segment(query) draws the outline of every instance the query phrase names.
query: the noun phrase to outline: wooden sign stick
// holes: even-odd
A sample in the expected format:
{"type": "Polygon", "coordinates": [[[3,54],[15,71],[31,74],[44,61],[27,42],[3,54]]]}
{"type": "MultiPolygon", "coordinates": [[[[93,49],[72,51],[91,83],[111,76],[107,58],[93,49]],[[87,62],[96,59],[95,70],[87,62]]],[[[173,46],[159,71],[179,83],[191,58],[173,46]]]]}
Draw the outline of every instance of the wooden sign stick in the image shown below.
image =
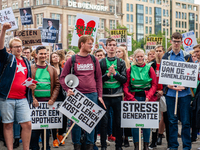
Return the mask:
{"type": "Polygon", "coordinates": [[[141,128],[139,128],[139,150],[141,150],[141,128]]]}
{"type": "Polygon", "coordinates": [[[175,106],[174,115],[177,116],[177,111],[178,99],[178,90],[176,90],[176,99],[175,106]]]}
{"type": "Polygon", "coordinates": [[[46,150],[46,129],[44,129],[44,150],[46,150]]]}

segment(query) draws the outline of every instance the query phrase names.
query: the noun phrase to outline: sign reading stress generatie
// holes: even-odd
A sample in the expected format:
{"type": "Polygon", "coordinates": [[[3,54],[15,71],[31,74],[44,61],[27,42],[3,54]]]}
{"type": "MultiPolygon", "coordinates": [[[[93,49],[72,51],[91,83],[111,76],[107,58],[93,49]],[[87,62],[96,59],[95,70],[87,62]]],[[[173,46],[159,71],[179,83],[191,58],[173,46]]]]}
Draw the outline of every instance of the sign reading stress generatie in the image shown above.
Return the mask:
{"type": "Polygon", "coordinates": [[[68,7],[80,8],[85,9],[95,10],[102,11],[107,11],[108,10],[108,6],[103,6],[90,4],[86,3],[76,2],[68,1],[68,7]]]}

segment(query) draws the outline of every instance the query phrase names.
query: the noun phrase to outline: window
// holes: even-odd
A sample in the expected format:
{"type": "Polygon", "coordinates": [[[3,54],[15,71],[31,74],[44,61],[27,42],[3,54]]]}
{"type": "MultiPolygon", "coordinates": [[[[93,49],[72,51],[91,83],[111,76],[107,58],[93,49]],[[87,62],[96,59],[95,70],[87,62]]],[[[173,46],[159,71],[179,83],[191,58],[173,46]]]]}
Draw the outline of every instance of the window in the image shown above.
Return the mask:
{"type": "Polygon", "coordinates": [[[71,20],[71,15],[68,15],[68,26],[71,26],[72,25],[71,20]]]}
{"type": "Polygon", "coordinates": [[[130,25],[130,32],[133,33],[133,25],[130,25]]]}
{"type": "Polygon", "coordinates": [[[182,28],[184,28],[184,22],[182,22],[182,28]]]}
{"type": "Polygon", "coordinates": [[[56,19],[60,20],[60,14],[56,14],[52,13],[52,19],[56,19]]]}
{"type": "Polygon", "coordinates": [[[40,14],[41,25],[42,23],[43,25],[43,14],[40,14]]]}
{"type": "Polygon", "coordinates": [[[15,17],[17,25],[18,25],[18,17],[15,17]]]}
{"type": "Polygon", "coordinates": [[[196,21],[198,21],[198,15],[196,15],[196,21]]]}
{"type": "Polygon", "coordinates": [[[187,28],[187,22],[185,22],[185,28],[187,28]]]}
{"type": "Polygon", "coordinates": [[[165,33],[165,28],[163,28],[163,33],[165,33]]]}
{"type": "Polygon", "coordinates": [[[196,23],[196,30],[198,30],[198,23],[196,23]]]}
{"type": "Polygon", "coordinates": [[[36,17],[36,24],[39,25],[39,14],[37,14],[36,17]]]}
{"type": "Polygon", "coordinates": [[[198,38],[198,32],[196,32],[196,38],[198,38]]]}
{"type": "Polygon", "coordinates": [[[149,7],[149,12],[150,16],[152,13],[152,9],[153,8],[149,7]]]}
{"type": "Polygon", "coordinates": [[[27,6],[30,6],[29,1],[29,0],[27,2],[27,6]]]}
{"type": "Polygon", "coordinates": [[[129,22],[129,14],[127,14],[127,22],[129,22]]]}
{"type": "Polygon", "coordinates": [[[127,28],[128,33],[130,28],[130,27],[127,23],[127,27],[126,25],[127,28]]]}
{"type": "Polygon", "coordinates": [[[145,20],[147,21],[145,21],[147,25],[148,23],[148,18],[147,16],[145,20]]]}
{"type": "Polygon", "coordinates": [[[179,12],[179,19],[181,19],[181,12],[179,12]]]}
{"type": "Polygon", "coordinates": [[[115,7],[114,6],[110,6],[110,12],[115,12],[115,7]]]}
{"type": "Polygon", "coordinates": [[[36,5],[39,5],[39,0],[36,0],[36,5]]]}
{"type": "Polygon", "coordinates": [[[165,16],[165,9],[163,9],[163,16],[165,16]]]}
{"type": "Polygon", "coordinates": [[[148,34],[148,27],[145,28],[145,33],[148,34]]]}
{"type": "Polygon", "coordinates": [[[138,14],[137,17],[137,23],[143,24],[144,22],[144,20],[143,15],[138,14]]]}
{"type": "Polygon", "coordinates": [[[55,14],[52,14],[52,19],[55,19],[55,14]]]}
{"type": "Polygon", "coordinates": [[[185,9],[186,9],[186,4],[182,4],[182,8],[185,9]]]}
{"type": "Polygon", "coordinates": [[[188,10],[192,10],[192,5],[188,5],[188,10]]]}
{"type": "Polygon", "coordinates": [[[16,9],[18,9],[18,3],[16,3],[16,9]]]}
{"type": "Polygon", "coordinates": [[[178,12],[176,12],[176,18],[178,18],[178,12]]]}
{"type": "Polygon", "coordinates": [[[137,5],[137,13],[142,13],[143,14],[144,13],[144,9],[143,5],[137,5]]]}
{"type": "Polygon", "coordinates": [[[129,4],[127,2],[127,11],[129,11],[129,4]]]}
{"type": "Polygon", "coordinates": [[[110,29],[114,29],[115,24],[115,20],[110,20],[110,29]]]}
{"type": "Polygon", "coordinates": [[[24,1],[24,7],[26,7],[26,1],[24,1]]]}
{"type": "Polygon", "coordinates": [[[142,34],[144,34],[144,26],[142,25],[137,25],[137,33],[142,34]]]}
{"type": "Polygon", "coordinates": [[[193,6],[193,10],[196,11],[197,11],[197,7],[195,6],[193,6]]]}
{"type": "Polygon", "coordinates": [[[40,0],[40,4],[43,4],[43,0],[40,0]]]}
{"type": "Polygon", "coordinates": [[[161,0],[156,0],[156,4],[161,4],[161,0]]]}
{"type": "Polygon", "coordinates": [[[181,26],[181,22],[179,20],[179,29],[181,26]]]}
{"type": "Polygon", "coordinates": [[[149,17],[149,23],[151,26],[152,22],[152,17],[149,17]]]}
{"type": "Polygon", "coordinates": [[[72,16],[72,26],[75,26],[76,18],[76,16],[72,16]]]}
{"type": "Polygon", "coordinates": [[[148,7],[145,7],[145,13],[148,14],[148,7]]]}
{"type": "Polygon", "coordinates": [[[166,10],[166,16],[168,16],[168,10],[166,10]]]}
{"type": "Polygon", "coordinates": [[[184,13],[182,13],[182,19],[184,19],[184,13]]]}
{"type": "Polygon", "coordinates": [[[131,22],[133,22],[133,15],[131,15],[131,22]]]}
{"type": "Polygon", "coordinates": [[[149,27],[149,34],[152,34],[152,27],[149,27]]]}
{"type": "Polygon", "coordinates": [[[176,27],[178,27],[178,21],[176,21],[176,27]]]}
{"type": "Polygon", "coordinates": [[[150,3],[155,3],[155,0],[149,0],[150,3]]]}
{"type": "Polygon", "coordinates": [[[168,37],[168,33],[169,33],[167,28],[167,35],[168,37]]]}
{"type": "Polygon", "coordinates": [[[133,12],[133,4],[130,4],[130,11],[133,12]]]}
{"type": "Polygon", "coordinates": [[[12,8],[13,9],[15,9],[15,3],[13,3],[12,8]]]}
{"type": "Polygon", "coordinates": [[[57,0],[56,2],[56,6],[57,4],[59,7],[60,3],[60,0],[57,0]]]}
{"type": "Polygon", "coordinates": [[[181,3],[176,3],[176,7],[177,5],[179,8],[180,4],[181,3]]]}
{"type": "Polygon", "coordinates": [[[142,0],[143,2],[147,2],[147,0],[142,0]]]}
{"type": "Polygon", "coordinates": [[[100,19],[99,21],[99,25],[98,28],[103,29],[104,29],[104,22],[105,20],[104,19],[100,19]]]}
{"type": "Polygon", "coordinates": [[[187,19],[187,14],[185,12],[185,19],[187,19]]]}
{"type": "Polygon", "coordinates": [[[166,21],[166,25],[170,24],[169,23],[167,18],[166,21]]]}
{"type": "Polygon", "coordinates": [[[55,1],[53,0],[51,0],[51,4],[54,5],[55,3],[55,1]]]}

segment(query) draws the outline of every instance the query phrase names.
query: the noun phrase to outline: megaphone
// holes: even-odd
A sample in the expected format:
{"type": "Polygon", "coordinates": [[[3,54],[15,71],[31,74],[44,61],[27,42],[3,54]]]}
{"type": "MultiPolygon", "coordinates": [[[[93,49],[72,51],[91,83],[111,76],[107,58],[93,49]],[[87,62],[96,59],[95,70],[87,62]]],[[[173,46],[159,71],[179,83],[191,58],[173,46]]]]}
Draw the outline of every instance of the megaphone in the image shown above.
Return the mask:
{"type": "Polygon", "coordinates": [[[78,86],[79,85],[79,81],[78,77],[73,74],[70,74],[66,76],[65,79],[65,84],[70,88],[74,88],[78,86]]]}

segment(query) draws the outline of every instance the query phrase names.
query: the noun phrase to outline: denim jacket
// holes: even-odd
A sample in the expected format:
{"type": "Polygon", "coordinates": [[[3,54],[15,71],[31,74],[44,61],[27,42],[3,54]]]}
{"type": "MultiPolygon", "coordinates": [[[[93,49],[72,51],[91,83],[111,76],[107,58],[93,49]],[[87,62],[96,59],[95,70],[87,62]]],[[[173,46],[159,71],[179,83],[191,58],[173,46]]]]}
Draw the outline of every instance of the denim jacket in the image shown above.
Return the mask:
{"type": "MultiPolygon", "coordinates": [[[[3,68],[3,67],[6,63],[10,54],[12,56],[12,57],[11,61],[9,61],[2,75],[0,81],[0,100],[7,100],[12,84],[15,76],[17,65],[17,61],[14,55],[8,53],[7,54],[6,49],[4,46],[4,49],[0,50],[0,73],[2,72],[3,68]]],[[[30,88],[26,88],[26,96],[29,103],[32,103],[33,99],[32,96],[32,92],[30,88]]],[[[31,69],[30,64],[26,58],[22,57],[26,65],[28,72],[27,78],[30,77],[31,77],[31,69]]],[[[21,84],[20,82],[19,84],[21,84]]]]}

